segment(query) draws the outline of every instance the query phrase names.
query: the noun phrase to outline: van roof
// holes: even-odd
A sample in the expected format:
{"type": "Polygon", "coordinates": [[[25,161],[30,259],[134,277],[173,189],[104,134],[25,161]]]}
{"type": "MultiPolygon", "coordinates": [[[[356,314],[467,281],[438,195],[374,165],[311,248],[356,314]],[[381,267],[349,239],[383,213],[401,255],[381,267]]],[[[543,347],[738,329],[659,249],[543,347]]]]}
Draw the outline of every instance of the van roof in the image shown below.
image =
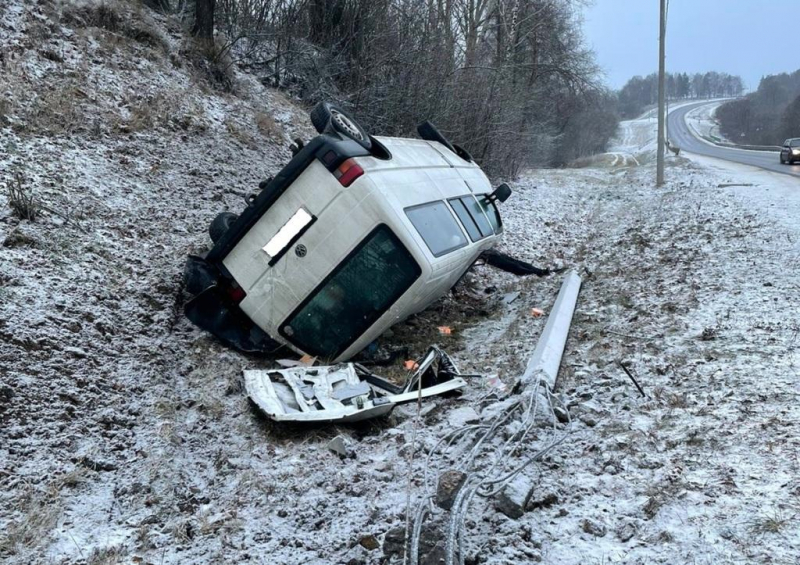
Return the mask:
{"type": "Polygon", "coordinates": [[[454,154],[443,145],[437,142],[418,139],[387,137],[376,137],[376,139],[386,147],[392,155],[391,159],[385,160],[372,157],[360,157],[359,161],[365,168],[371,171],[377,171],[391,169],[414,168],[477,168],[477,164],[466,161],[454,154]]]}

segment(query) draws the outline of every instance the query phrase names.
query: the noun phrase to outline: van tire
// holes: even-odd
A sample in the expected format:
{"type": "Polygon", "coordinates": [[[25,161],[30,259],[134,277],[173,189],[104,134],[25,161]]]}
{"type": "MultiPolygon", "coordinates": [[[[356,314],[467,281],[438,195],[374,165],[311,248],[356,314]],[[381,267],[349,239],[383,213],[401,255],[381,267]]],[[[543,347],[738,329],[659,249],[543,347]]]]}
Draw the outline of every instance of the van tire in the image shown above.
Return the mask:
{"type": "Polygon", "coordinates": [[[209,226],[208,231],[212,242],[216,244],[223,235],[237,219],[239,215],[229,212],[222,212],[216,216],[209,226]]]}
{"type": "Polygon", "coordinates": [[[351,116],[339,107],[328,102],[320,102],[315,106],[310,115],[311,121],[317,132],[321,134],[332,131],[344,137],[351,139],[359,144],[367,150],[371,150],[372,144],[369,135],[363,127],[351,116]]]}

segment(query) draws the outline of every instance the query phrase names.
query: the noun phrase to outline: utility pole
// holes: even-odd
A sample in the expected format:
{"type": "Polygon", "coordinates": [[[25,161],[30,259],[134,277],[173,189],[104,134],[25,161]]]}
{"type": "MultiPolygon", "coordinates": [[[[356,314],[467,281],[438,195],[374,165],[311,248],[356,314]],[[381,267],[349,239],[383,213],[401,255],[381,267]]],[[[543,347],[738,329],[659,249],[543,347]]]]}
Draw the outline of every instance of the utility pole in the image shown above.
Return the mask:
{"type": "Polygon", "coordinates": [[[666,31],[666,6],[667,0],[660,0],[660,28],[659,51],[659,72],[658,95],[658,134],[657,157],[657,186],[661,187],[664,183],[665,151],[665,123],[666,119],[665,104],[665,53],[666,31]]]}

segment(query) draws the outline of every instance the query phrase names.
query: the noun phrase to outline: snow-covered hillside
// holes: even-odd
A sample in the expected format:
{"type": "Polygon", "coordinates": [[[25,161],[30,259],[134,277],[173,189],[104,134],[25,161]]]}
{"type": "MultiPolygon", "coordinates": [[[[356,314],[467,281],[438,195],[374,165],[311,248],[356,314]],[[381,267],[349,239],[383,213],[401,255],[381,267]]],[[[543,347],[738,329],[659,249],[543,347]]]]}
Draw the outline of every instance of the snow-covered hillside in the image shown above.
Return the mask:
{"type": "MultiPolygon", "coordinates": [[[[401,563],[407,499],[416,505],[424,494],[425,459],[444,435],[465,422],[486,422],[504,406],[491,396],[493,376],[510,385],[520,374],[546,321],[531,309],[550,310],[561,278],[520,279],[476,266],[457,292],[394,330],[386,340],[419,356],[433,339],[452,355],[463,372],[478,374],[463,397],[434,400],[418,421],[413,407],[404,407],[386,420],[355,427],[296,429],[268,423],[255,412],[242,390],[242,369],[271,364],[226,349],[183,319],[180,274],[186,254],[208,246],[207,225],[218,211],[241,208],[244,196],[289,159],[288,139],[313,135],[305,113],[281,94],[234,70],[234,92],[226,92],[194,55],[177,22],[112,0],[10,0],[0,6],[0,190],[18,181],[46,206],[32,222],[12,214],[5,189],[0,196],[0,560],[10,563],[401,563]],[[341,459],[325,447],[340,434],[352,455],[341,459]],[[453,326],[453,336],[438,336],[437,325],[453,326]]],[[[798,274],[800,202],[785,179],[715,163],[670,157],[667,187],[656,189],[650,160],[622,158],[582,169],[530,171],[513,183],[515,193],[505,206],[505,250],[531,262],[575,267],[585,278],[557,392],[570,409],[572,424],[555,424],[567,439],[522,474],[536,485],[522,517],[509,518],[491,498],[476,497],[465,520],[466,563],[797,563],[800,558],[800,410],[798,406],[798,274]],[[643,399],[618,364],[626,362],[648,395],[643,399]]],[[[653,145],[641,122],[627,126],[618,153],[644,155],[653,145]]],[[[438,563],[443,530],[425,530],[424,563],[438,563]]],[[[545,434],[542,428],[508,459],[523,462],[545,434]]],[[[454,466],[469,445],[455,442],[454,466]]],[[[495,440],[513,436],[512,421],[495,440]]],[[[447,513],[438,509],[431,523],[439,525],[447,513]]]]}

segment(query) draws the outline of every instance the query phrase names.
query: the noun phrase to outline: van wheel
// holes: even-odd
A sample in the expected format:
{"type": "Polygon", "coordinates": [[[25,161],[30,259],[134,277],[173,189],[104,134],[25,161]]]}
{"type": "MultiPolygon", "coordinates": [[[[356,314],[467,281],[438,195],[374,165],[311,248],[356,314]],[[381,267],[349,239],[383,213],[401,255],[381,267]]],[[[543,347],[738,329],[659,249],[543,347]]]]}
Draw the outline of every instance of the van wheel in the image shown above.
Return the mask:
{"type": "Polygon", "coordinates": [[[315,106],[310,115],[312,123],[317,131],[321,134],[331,130],[331,129],[340,135],[354,140],[367,150],[371,149],[372,144],[368,134],[364,128],[353,118],[340,108],[327,102],[320,102],[315,106]]]}
{"type": "Polygon", "coordinates": [[[211,223],[208,230],[212,241],[216,244],[222,236],[238,218],[238,215],[230,212],[223,212],[218,214],[211,223]]]}

